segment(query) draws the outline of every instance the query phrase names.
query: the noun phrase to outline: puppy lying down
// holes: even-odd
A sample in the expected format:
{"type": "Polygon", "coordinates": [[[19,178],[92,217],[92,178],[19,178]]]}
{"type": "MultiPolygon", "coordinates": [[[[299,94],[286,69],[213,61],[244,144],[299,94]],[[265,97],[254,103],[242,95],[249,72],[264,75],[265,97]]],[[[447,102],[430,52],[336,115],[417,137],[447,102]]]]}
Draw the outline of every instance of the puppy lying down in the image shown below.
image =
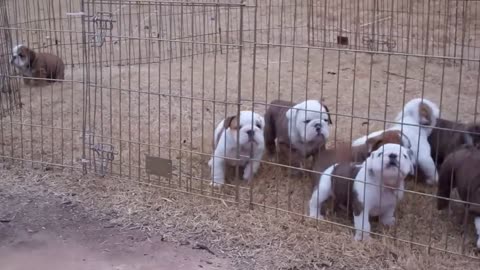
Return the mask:
{"type": "Polygon", "coordinates": [[[437,194],[440,198],[437,199],[437,208],[440,210],[444,209],[448,206],[450,194],[452,189],[457,189],[459,195],[462,201],[466,202],[467,211],[474,216],[474,222],[478,237],[476,245],[480,249],[480,165],[480,150],[476,146],[464,145],[446,157],[439,172],[439,182],[437,194]]]}
{"type": "Polygon", "coordinates": [[[333,197],[337,206],[341,205],[346,207],[352,209],[353,213],[355,230],[355,240],[361,240],[369,237],[370,227],[369,216],[378,216],[383,224],[389,226],[395,223],[394,213],[396,208],[397,202],[403,198],[404,182],[407,175],[412,173],[414,164],[413,158],[413,154],[411,150],[398,144],[387,143],[371,153],[369,157],[362,163],[339,163],[332,166],[325,170],[313,192],[310,202],[310,216],[316,218],[323,219],[323,217],[319,212],[323,203],[329,198],[333,197]],[[353,183],[351,179],[356,179],[353,183]]]}

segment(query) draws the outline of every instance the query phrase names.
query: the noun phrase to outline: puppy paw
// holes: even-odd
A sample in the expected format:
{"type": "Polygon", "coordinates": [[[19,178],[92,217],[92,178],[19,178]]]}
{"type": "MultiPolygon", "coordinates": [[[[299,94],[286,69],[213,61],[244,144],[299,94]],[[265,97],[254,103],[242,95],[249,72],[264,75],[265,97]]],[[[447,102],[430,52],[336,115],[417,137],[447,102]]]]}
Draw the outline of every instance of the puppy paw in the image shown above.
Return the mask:
{"type": "Polygon", "coordinates": [[[224,182],[222,180],[221,184],[220,182],[217,182],[218,180],[217,181],[209,183],[211,184],[209,185],[215,187],[213,188],[218,188],[222,187],[224,182]]]}
{"type": "Polygon", "coordinates": [[[431,178],[426,180],[426,183],[431,186],[432,186],[438,183],[438,178],[436,175],[432,180],[431,178]]]}
{"type": "Polygon", "coordinates": [[[383,225],[388,226],[392,226],[394,225],[396,220],[395,221],[395,217],[391,216],[387,216],[389,217],[382,217],[380,220],[383,225]]]}
{"type": "Polygon", "coordinates": [[[319,212],[317,216],[317,211],[315,210],[311,211],[310,212],[309,217],[314,218],[312,219],[324,220],[324,216],[322,216],[319,212]]]}
{"type": "Polygon", "coordinates": [[[355,233],[354,239],[357,241],[365,241],[369,239],[370,237],[368,233],[360,231],[359,231],[355,233]]]}

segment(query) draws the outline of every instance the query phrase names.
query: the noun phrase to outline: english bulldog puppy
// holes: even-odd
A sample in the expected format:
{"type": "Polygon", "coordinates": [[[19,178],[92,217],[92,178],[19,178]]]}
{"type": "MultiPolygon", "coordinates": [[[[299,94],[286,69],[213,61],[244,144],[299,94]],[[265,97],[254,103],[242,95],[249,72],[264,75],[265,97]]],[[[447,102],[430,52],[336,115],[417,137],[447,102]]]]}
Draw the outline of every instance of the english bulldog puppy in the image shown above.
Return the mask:
{"type": "MultiPolygon", "coordinates": [[[[431,147],[427,138],[431,135],[433,127],[435,127],[439,116],[439,110],[436,104],[426,99],[417,98],[409,101],[395,119],[395,124],[391,125],[387,130],[396,130],[401,132],[408,140],[411,146],[410,148],[415,155],[416,164],[424,175],[426,183],[430,185],[436,184],[438,181],[438,173],[435,164],[431,155],[431,147]]],[[[384,132],[384,130],[380,130],[355,140],[352,145],[357,146],[365,143],[368,138],[384,132]]]]}
{"type": "Polygon", "coordinates": [[[448,205],[451,191],[456,188],[461,199],[461,200],[465,202],[469,213],[474,216],[474,222],[478,237],[476,244],[477,248],[480,248],[480,163],[480,151],[477,146],[467,145],[463,145],[455,151],[448,155],[445,159],[439,173],[439,180],[437,194],[437,206],[438,210],[444,210],[448,205]]]}
{"type": "Polygon", "coordinates": [[[11,64],[15,67],[19,74],[24,77],[24,82],[26,85],[37,86],[42,86],[50,82],[55,82],[55,80],[64,80],[64,73],[65,67],[61,58],[53,54],[47,53],[36,52],[24,45],[18,45],[13,48],[12,55],[11,64]]]}
{"type": "Polygon", "coordinates": [[[320,179],[318,186],[314,191],[310,203],[310,216],[316,218],[324,218],[319,212],[320,207],[328,198],[333,197],[335,201],[336,206],[341,205],[346,206],[352,209],[355,229],[355,240],[361,240],[369,237],[370,227],[369,216],[378,216],[383,224],[390,226],[394,224],[395,220],[394,215],[398,201],[403,198],[404,183],[406,176],[413,172],[413,154],[411,150],[398,144],[386,143],[371,153],[369,157],[362,163],[337,163],[326,169],[320,179]]]}
{"type": "Polygon", "coordinates": [[[241,111],[238,118],[236,115],[230,116],[219,122],[215,130],[213,143],[214,149],[213,155],[208,164],[211,170],[212,180],[212,185],[217,186],[222,186],[225,182],[225,174],[226,166],[239,166],[244,168],[243,179],[250,180],[258,170],[260,165],[260,160],[262,159],[265,147],[264,136],[265,121],[263,117],[257,113],[250,111],[241,111]],[[240,157],[237,161],[237,151],[240,157]]]}
{"type": "Polygon", "coordinates": [[[265,140],[266,148],[270,156],[276,153],[278,145],[279,156],[286,160],[290,160],[293,167],[303,167],[303,161],[317,153],[320,150],[324,150],[327,141],[329,137],[329,130],[332,123],[328,108],[320,102],[316,100],[307,100],[296,104],[291,102],[279,100],[271,102],[265,114],[265,140]]]}

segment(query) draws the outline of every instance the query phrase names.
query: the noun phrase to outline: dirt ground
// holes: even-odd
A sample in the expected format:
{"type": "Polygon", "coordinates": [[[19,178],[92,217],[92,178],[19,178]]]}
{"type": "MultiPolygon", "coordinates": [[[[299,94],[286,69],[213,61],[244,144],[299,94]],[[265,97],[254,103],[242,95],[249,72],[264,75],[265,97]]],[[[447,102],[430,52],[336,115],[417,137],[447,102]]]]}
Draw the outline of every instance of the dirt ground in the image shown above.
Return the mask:
{"type": "Polygon", "coordinates": [[[26,270],[30,269],[47,270],[69,269],[74,270],[86,269],[111,270],[138,270],[175,269],[182,270],[205,269],[211,270],[218,269],[232,269],[229,260],[211,254],[205,250],[193,249],[195,243],[184,242],[180,244],[165,241],[161,235],[154,235],[135,227],[126,227],[114,220],[119,216],[114,212],[100,215],[90,210],[85,209],[81,203],[76,202],[72,193],[68,196],[58,194],[46,189],[40,185],[33,189],[9,186],[12,182],[2,181],[0,185],[0,254],[1,268],[5,270],[26,270]]]}

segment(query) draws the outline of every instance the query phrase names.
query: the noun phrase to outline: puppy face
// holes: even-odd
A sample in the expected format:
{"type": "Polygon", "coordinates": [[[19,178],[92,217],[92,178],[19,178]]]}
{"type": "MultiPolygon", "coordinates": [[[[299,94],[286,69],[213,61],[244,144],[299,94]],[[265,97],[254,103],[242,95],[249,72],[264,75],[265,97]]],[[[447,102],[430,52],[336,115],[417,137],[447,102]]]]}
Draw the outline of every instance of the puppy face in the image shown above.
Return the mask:
{"type": "Polygon", "coordinates": [[[28,69],[31,62],[35,55],[35,54],[32,50],[27,47],[23,45],[18,45],[13,48],[11,62],[16,68],[23,71],[24,70],[28,69]]]}
{"type": "Polygon", "coordinates": [[[327,107],[323,106],[318,100],[307,100],[296,105],[286,112],[286,116],[288,120],[289,136],[294,133],[298,134],[301,141],[306,142],[321,141],[325,142],[329,136],[329,127],[332,123],[327,107]]]}
{"type": "Polygon", "coordinates": [[[259,145],[264,144],[264,131],[265,123],[264,118],[260,115],[256,113],[249,111],[240,111],[240,117],[235,116],[231,116],[225,119],[224,126],[227,131],[231,134],[235,141],[237,140],[237,131],[238,133],[238,141],[240,145],[244,146],[253,144],[255,146],[259,145]]]}
{"type": "Polygon", "coordinates": [[[413,173],[414,167],[413,151],[398,144],[387,143],[376,150],[372,152],[368,160],[367,165],[372,173],[376,175],[380,175],[384,185],[392,187],[398,187],[401,181],[409,174],[413,173]]]}

